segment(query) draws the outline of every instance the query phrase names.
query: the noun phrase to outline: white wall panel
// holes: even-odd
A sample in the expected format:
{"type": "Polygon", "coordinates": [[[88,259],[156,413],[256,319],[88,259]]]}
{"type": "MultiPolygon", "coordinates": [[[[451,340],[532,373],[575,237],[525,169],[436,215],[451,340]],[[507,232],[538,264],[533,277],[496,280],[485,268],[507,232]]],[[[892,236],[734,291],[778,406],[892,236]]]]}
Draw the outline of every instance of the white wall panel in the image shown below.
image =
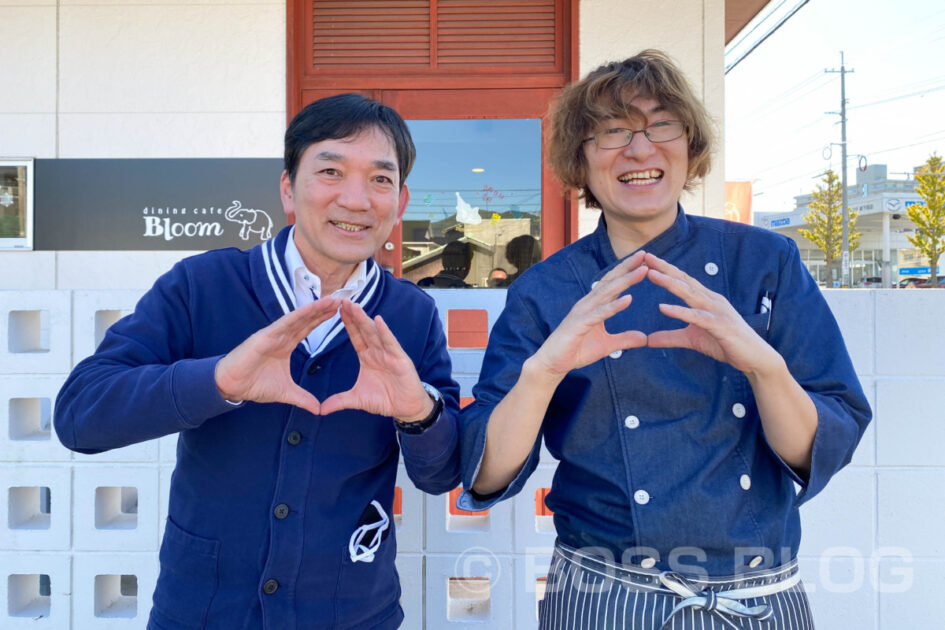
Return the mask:
{"type": "Polygon", "coordinates": [[[1,150],[3,157],[16,157],[49,158],[56,157],[57,145],[57,124],[56,115],[52,113],[38,113],[8,114],[0,113],[0,137],[3,141],[1,150]]]}
{"type": "MultiPolygon", "coordinates": [[[[0,91],[0,113],[55,113],[56,106],[56,6],[0,6],[0,39],[3,51],[3,82],[6,87],[0,91]]],[[[0,153],[8,154],[5,146],[0,153]]]]}
{"type": "Polygon", "coordinates": [[[60,158],[212,158],[281,157],[283,149],[282,138],[286,124],[284,110],[276,112],[220,112],[156,113],[142,112],[105,114],[101,113],[65,113],[60,116],[59,134],[60,158]]]}
{"type": "Polygon", "coordinates": [[[178,3],[139,5],[67,5],[60,9],[60,102],[63,113],[194,112],[279,112],[285,109],[285,9],[277,5],[215,5],[178,3]]]}
{"type": "MultiPolygon", "coordinates": [[[[38,290],[55,289],[55,252],[19,251],[0,252],[0,270],[2,270],[2,284],[0,290],[38,290]]],[[[0,128],[0,137],[5,137],[0,128]]]]}
{"type": "Polygon", "coordinates": [[[878,438],[877,445],[877,463],[886,466],[945,466],[945,378],[933,379],[883,379],[877,381],[876,429],[878,438]]]}
{"type": "Polygon", "coordinates": [[[945,291],[939,290],[902,291],[893,289],[875,290],[876,354],[877,374],[912,376],[943,376],[943,358],[945,354],[945,336],[939,334],[942,316],[945,311],[945,291]]]}
{"type": "Polygon", "coordinates": [[[177,261],[199,252],[190,251],[56,251],[57,263],[56,283],[58,289],[137,290],[141,293],[152,286],[155,280],[170,269],[177,261]]]}

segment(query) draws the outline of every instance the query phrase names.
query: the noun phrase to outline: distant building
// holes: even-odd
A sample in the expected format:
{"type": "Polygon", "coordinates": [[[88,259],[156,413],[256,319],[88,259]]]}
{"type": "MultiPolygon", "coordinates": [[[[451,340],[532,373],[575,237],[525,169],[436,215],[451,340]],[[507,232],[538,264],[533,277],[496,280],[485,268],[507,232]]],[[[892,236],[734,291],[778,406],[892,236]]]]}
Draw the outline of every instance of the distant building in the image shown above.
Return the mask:
{"type": "MultiPolygon", "coordinates": [[[[900,274],[900,270],[927,266],[928,262],[908,241],[907,234],[913,234],[915,227],[908,217],[906,209],[913,204],[921,203],[919,195],[914,192],[915,179],[910,175],[896,179],[890,178],[884,163],[867,166],[865,171],[857,170],[855,184],[848,186],[848,205],[850,210],[859,213],[856,226],[861,235],[858,248],[851,253],[851,284],[856,287],[867,277],[880,277],[884,286],[893,286],[901,277],[911,274],[900,274]]],[[[828,280],[823,252],[800,233],[800,229],[806,227],[803,216],[809,210],[808,205],[813,199],[811,193],[795,197],[796,207],[788,213],[755,213],[753,224],[779,232],[795,240],[805,263],[818,283],[824,286],[834,286],[840,279],[840,264],[835,265],[834,278],[828,280]]]]}

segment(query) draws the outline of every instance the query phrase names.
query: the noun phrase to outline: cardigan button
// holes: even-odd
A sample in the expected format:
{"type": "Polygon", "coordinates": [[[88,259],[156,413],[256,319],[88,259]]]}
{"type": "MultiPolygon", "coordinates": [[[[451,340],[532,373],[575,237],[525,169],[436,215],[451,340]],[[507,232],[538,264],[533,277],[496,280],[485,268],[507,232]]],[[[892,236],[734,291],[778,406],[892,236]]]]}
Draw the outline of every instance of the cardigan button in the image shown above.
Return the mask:
{"type": "Polygon", "coordinates": [[[705,271],[708,275],[713,276],[717,275],[719,270],[718,265],[712,262],[708,262],[704,267],[705,271]]]}
{"type": "Polygon", "coordinates": [[[640,562],[640,566],[645,569],[649,569],[653,568],[656,564],[656,560],[651,557],[647,557],[640,562]]]}
{"type": "Polygon", "coordinates": [[[743,490],[749,490],[751,486],[751,479],[749,475],[743,474],[740,478],[740,485],[743,490]]]}
{"type": "Polygon", "coordinates": [[[609,357],[613,359],[619,359],[622,354],[622,350],[617,350],[609,354],[609,357]]]}
{"type": "Polygon", "coordinates": [[[287,441],[290,445],[295,446],[301,443],[302,437],[301,433],[297,431],[291,431],[287,436],[287,441]]]}
{"type": "Polygon", "coordinates": [[[647,491],[643,490],[639,490],[634,493],[634,499],[638,504],[643,505],[647,504],[650,500],[650,496],[647,491]]]}
{"type": "Polygon", "coordinates": [[[755,568],[759,566],[763,561],[763,557],[761,556],[755,556],[747,565],[751,568],[755,568]]]}
{"type": "Polygon", "coordinates": [[[640,423],[639,419],[635,415],[630,415],[625,419],[624,423],[626,428],[631,429],[635,429],[639,427],[640,423]]]}
{"type": "Polygon", "coordinates": [[[735,403],[732,407],[732,412],[735,417],[740,418],[744,418],[746,414],[746,409],[744,405],[740,403],[735,403]]]}
{"type": "Polygon", "coordinates": [[[288,506],[283,503],[276,506],[274,510],[274,515],[277,519],[282,520],[288,517],[290,511],[288,506]]]}
{"type": "Polygon", "coordinates": [[[279,587],[279,583],[274,579],[269,579],[264,583],[263,588],[263,592],[268,595],[272,595],[275,594],[279,587]]]}

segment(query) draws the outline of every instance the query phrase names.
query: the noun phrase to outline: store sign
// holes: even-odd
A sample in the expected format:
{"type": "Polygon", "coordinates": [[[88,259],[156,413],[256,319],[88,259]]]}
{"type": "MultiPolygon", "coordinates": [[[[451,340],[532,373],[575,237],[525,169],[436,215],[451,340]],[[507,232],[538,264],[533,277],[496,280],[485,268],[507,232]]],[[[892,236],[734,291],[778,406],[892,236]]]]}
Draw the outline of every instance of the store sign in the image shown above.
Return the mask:
{"type": "Polygon", "coordinates": [[[68,159],[35,161],[35,250],[204,250],[230,246],[247,249],[274,236],[286,223],[279,195],[279,183],[283,162],[279,159],[68,159]]]}

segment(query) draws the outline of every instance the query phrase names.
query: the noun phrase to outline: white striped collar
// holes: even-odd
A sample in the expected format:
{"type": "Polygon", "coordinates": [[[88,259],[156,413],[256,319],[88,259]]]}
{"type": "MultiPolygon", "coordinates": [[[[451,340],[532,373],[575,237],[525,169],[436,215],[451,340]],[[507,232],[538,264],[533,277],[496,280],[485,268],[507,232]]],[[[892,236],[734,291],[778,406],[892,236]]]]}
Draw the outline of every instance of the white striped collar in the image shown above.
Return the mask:
{"type": "MultiPolygon", "coordinates": [[[[261,245],[267,277],[284,315],[299,307],[299,297],[296,291],[295,271],[301,269],[317,282],[320,290],[320,280],[306,268],[294,243],[294,225],[288,232],[285,246],[280,252],[276,245],[277,239],[272,239],[261,245]]],[[[351,294],[342,296],[360,305],[369,313],[382,276],[380,267],[369,257],[360,263],[341,290],[351,294]]],[[[307,353],[314,356],[322,351],[345,329],[337,313],[333,318],[324,324],[318,339],[312,339],[318,343],[315,349],[308,338],[301,341],[307,353]]],[[[310,287],[305,287],[305,292],[309,292],[310,287]]]]}

